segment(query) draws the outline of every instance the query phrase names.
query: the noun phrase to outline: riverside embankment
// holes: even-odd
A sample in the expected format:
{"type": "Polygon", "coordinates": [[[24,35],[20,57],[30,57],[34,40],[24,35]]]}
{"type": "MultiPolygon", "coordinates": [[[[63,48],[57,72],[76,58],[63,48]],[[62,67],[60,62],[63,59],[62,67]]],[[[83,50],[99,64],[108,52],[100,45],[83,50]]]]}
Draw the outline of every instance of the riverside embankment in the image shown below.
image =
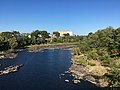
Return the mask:
{"type": "Polygon", "coordinates": [[[105,78],[105,74],[106,74],[108,69],[110,68],[102,66],[101,66],[100,62],[93,60],[91,60],[87,63],[90,63],[87,65],[83,65],[79,63],[76,62],[77,58],[79,60],[80,57],[83,57],[83,55],[78,55],[80,56],[76,55],[73,55],[72,58],[72,64],[70,68],[70,72],[72,73],[72,77],[73,75],[77,81],[78,80],[79,83],[82,79],[83,80],[88,81],[93,84],[94,84],[99,87],[108,87],[109,86],[109,82],[107,78],[105,78]]]}

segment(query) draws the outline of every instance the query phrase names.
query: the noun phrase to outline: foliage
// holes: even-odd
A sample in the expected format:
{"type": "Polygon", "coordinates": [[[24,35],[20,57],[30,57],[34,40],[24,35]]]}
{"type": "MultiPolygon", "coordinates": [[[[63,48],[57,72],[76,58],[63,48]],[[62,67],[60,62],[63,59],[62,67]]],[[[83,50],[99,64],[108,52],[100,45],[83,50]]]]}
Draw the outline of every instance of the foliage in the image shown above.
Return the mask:
{"type": "Polygon", "coordinates": [[[35,38],[41,37],[42,38],[49,38],[49,33],[48,32],[43,30],[44,31],[36,30],[32,32],[31,35],[32,37],[35,36],[35,38]]]}
{"type": "MultiPolygon", "coordinates": [[[[88,60],[97,60],[104,66],[110,67],[112,69],[109,72],[109,74],[113,77],[107,77],[110,79],[111,83],[112,86],[115,87],[120,87],[120,28],[114,29],[111,27],[107,27],[107,28],[100,30],[96,31],[98,32],[93,33],[89,33],[87,36],[83,37],[84,38],[80,40],[80,44],[78,46],[79,50],[75,50],[74,48],[73,52],[76,54],[77,51],[79,51],[83,54],[87,56],[88,60]]],[[[81,59],[77,61],[80,63],[87,63],[87,60],[86,62],[82,62],[85,61],[81,59]]]]}
{"type": "Polygon", "coordinates": [[[68,33],[64,34],[62,34],[66,37],[70,36],[70,34],[68,33]]]}
{"type": "Polygon", "coordinates": [[[112,77],[109,79],[111,80],[110,83],[112,86],[113,87],[120,87],[120,68],[113,67],[109,72],[111,73],[109,73],[112,77]]]}
{"type": "Polygon", "coordinates": [[[96,64],[89,62],[88,61],[88,65],[92,66],[96,66],[96,64]]]}
{"type": "Polygon", "coordinates": [[[77,63],[84,66],[88,65],[87,58],[86,56],[80,56],[82,57],[78,57],[80,58],[76,60],[77,63]]]}
{"type": "Polygon", "coordinates": [[[99,60],[98,59],[99,56],[96,49],[94,47],[92,50],[87,53],[89,54],[87,54],[89,59],[99,60]]]}
{"type": "Polygon", "coordinates": [[[53,35],[54,33],[56,37],[60,37],[60,33],[58,32],[53,32],[53,35]]]}
{"type": "Polygon", "coordinates": [[[73,48],[73,55],[80,55],[81,53],[79,48],[73,48]]]}
{"type": "Polygon", "coordinates": [[[17,41],[15,37],[8,39],[9,45],[11,49],[13,49],[17,47],[18,45],[17,41]]]}

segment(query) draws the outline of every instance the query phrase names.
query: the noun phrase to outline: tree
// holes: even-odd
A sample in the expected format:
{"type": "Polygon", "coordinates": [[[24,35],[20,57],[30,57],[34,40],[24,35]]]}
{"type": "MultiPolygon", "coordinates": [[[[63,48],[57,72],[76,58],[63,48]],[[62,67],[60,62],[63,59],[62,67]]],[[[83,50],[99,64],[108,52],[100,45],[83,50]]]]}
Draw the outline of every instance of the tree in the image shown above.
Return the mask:
{"type": "Polygon", "coordinates": [[[8,42],[4,40],[4,37],[0,35],[0,51],[2,51],[7,50],[9,46],[8,42]]]}
{"type": "Polygon", "coordinates": [[[32,44],[36,44],[36,37],[34,36],[32,36],[31,41],[32,44]]]}
{"type": "Polygon", "coordinates": [[[14,34],[14,37],[16,37],[20,36],[20,32],[18,31],[12,31],[13,32],[11,32],[13,36],[14,34]]]}
{"type": "Polygon", "coordinates": [[[88,52],[88,56],[89,58],[94,60],[98,60],[98,56],[99,56],[96,49],[94,47],[92,50],[88,52]]]}
{"type": "Polygon", "coordinates": [[[120,87],[120,68],[112,68],[110,71],[110,75],[111,73],[112,78],[110,78],[111,81],[110,82],[112,87],[120,87]]]}
{"type": "Polygon", "coordinates": [[[70,36],[70,34],[68,33],[64,34],[62,34],[66,37],[70,36]]]}
{"type": "Polygon", "coordinates": [[[56,37],[60,37],[60,33],[58,32],[53,32],[53,35],[54,33],[56,37]]]}
{"type": "Polygon", "coordinates": [[[32,44],[38,44],[45,43],[48,42],[44,39],[49,38],[49,33],[48,32],[43,30],[44,31],[37,30],[35,32],[34,30],[31,34],[32,38],[31,36],[32,44]]]}
{"type": "Polygon", "coordinates": [[[41,33],[40,32],[39,30],[36,30],[32,32],[31,35],[31,36],[36,38],[40,36],[37,36],[41,33]]]}
{"type": "Polygon", "coordinates": [[[40,31],[40,35],[44,38],[49,38],[49,33],[46,31],[40,31]]]}
{"type": "Polygon", "coordinates": [[[4,39],[1,35],[0,38],[0,43],[4,42],[4,39]]]}
{"type": "Polygon", "coordinates": [[[88,35],[89,36],[93,34],[91,31],[88,35]]]}
{"type": "Polygon", "coordinates": [[[18,45],[17,41],[15,37],[8,39],[9,44],[11,49],[13,49],[17,47],[18,45]]]}

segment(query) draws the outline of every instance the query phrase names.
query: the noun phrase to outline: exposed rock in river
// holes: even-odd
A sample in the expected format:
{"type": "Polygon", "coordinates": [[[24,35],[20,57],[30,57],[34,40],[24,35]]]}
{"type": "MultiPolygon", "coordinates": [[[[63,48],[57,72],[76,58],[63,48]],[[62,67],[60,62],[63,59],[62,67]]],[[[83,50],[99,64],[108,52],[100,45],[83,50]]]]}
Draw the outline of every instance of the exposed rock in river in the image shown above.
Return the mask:
{"type": "Polygon", "coordinates": [[[17,53],[5,53],[7,54],[0,55],[0,59],[9,58],[15,58],[17,55],[17,53]]]}
{"type": "Polygon", "coordinates": [[[70,81],[66,79],[65,82],[69,82],[70,81]]]}
{"type": "Polygon", "coordinates": [[[10,66],[4,69],[5,70],[0,70],[0,75],[4,75],[7,74],[18,71],[21,66],[23,66],[23,64],[19,64],[21,65],[11,66],[10,66]]]}
{"type": "Polygon", "coordinates": [[[71,72],[69,71],[65,71],[66,74],[69,74],[71,72]]]}
{"type": "Polygon", "coordinates": [[[80,80],[73,80],[73,81],[75,84],[80,83],[80,80]]]}

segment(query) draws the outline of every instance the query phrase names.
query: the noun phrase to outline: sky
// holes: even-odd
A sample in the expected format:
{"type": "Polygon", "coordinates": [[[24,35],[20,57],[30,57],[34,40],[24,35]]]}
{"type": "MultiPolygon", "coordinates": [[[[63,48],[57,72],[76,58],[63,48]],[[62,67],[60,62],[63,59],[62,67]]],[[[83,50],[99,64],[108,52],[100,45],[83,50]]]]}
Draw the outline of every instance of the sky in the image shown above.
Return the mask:
{"type": "Polygon", "coordinates": [[[111,26],[115,28],[120,27],[120,0],[0,0],[0,32],[5,31],[12,31],[14,30],[19,31],[22,33],[29,33],[33,31],[34,30],[46,30],[50,33],[52,33],[54,31],[67,30],[72,31],[75,33],[73,34],[82,35],[86,35],[90,32],[94,32],[100,29],[107,28],[105,27],[111,26]]]}

